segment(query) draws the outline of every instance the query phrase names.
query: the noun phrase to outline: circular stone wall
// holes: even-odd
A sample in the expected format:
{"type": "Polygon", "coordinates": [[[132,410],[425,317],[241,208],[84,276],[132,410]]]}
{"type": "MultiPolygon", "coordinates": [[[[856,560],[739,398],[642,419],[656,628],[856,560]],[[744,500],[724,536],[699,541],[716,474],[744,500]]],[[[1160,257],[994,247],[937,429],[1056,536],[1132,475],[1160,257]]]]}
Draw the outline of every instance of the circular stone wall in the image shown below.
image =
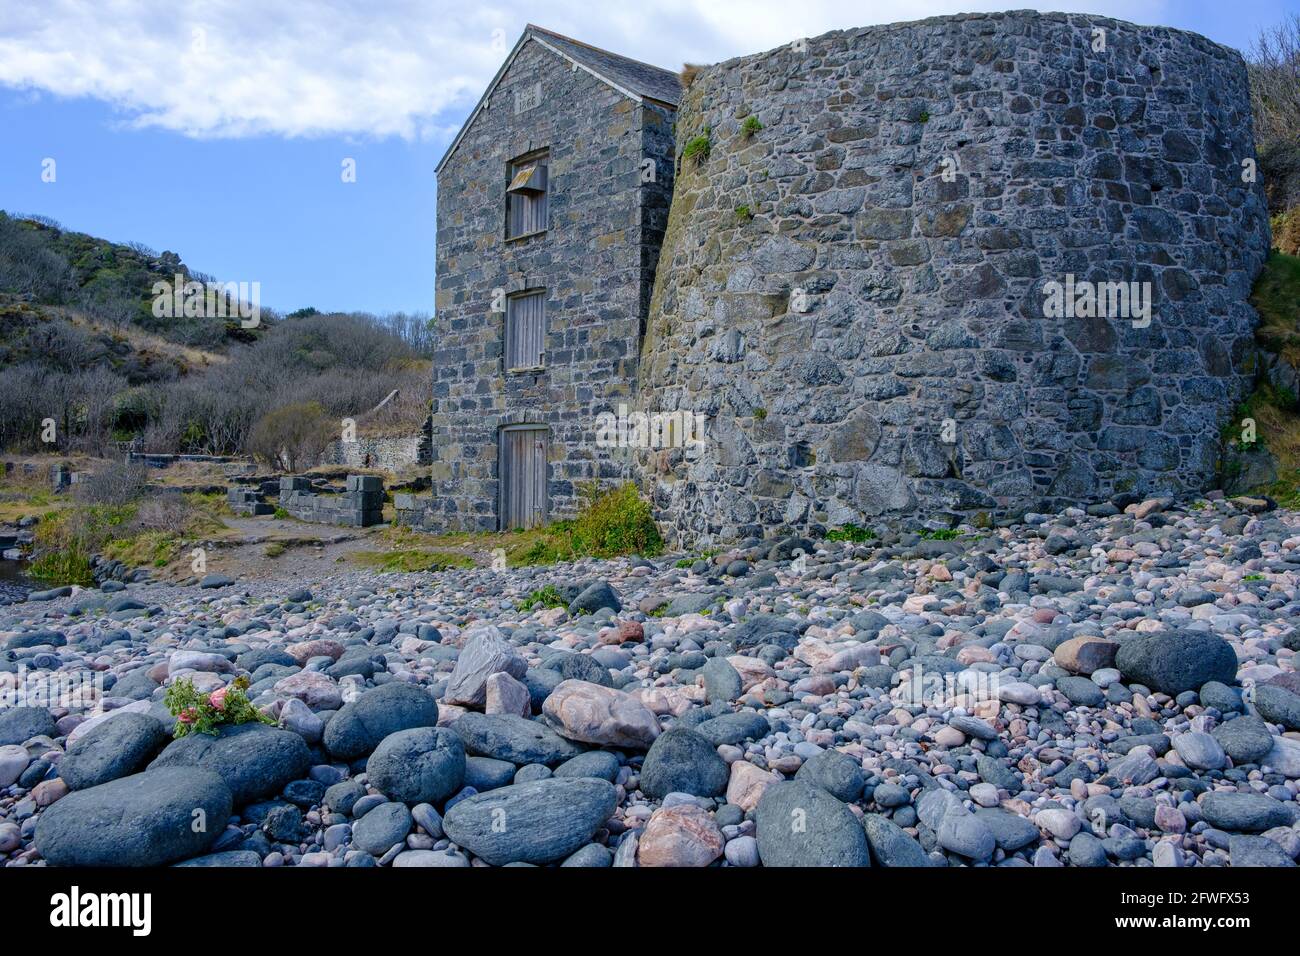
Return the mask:
{"type": "Polygon", "coordinates": [[[1247,380],[1255,315],[1246,300],[1269,247],[1263,188],[1248,175],[1254,152],[1245,66],[1239,54],[1193,34],[1084,16],[1014,13],[964,16],[835,33],[703,69],[684,96],[676,131],[680,167],[641,359],[640,405],[649,412],[687,410],[708,416],[703,447],[641,454],[658,512],[688,540],[743,537],[769,529],[868,524],[891,517],[1014,512],[1115,496],[1200,490],[1213,480],[1220,429],[1247,380]],[[1108,316],[1088,317],[1086,283],[1095,283],[1108,316]]]}

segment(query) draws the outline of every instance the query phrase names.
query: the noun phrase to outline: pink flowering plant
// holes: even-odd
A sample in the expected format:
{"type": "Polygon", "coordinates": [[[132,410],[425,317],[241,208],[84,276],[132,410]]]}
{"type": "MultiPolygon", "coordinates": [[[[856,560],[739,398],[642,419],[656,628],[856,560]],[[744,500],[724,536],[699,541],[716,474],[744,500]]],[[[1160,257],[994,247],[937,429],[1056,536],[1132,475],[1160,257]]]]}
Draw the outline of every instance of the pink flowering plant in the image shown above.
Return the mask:
{"type": "Polygon", "coordinates": [[[182,679],[173,683],[166,692],[165,703],[170,713],[177,718],[173,737],[180,738],[194,732],[217,736],[221,724],[239,724],[256,721],[273,725],[275,721],[258,711],[249,700],[245,692],[249,684],[248,678],[241,676],[228,685],[206,695],[195,689],[192,680],[182,679]]]}

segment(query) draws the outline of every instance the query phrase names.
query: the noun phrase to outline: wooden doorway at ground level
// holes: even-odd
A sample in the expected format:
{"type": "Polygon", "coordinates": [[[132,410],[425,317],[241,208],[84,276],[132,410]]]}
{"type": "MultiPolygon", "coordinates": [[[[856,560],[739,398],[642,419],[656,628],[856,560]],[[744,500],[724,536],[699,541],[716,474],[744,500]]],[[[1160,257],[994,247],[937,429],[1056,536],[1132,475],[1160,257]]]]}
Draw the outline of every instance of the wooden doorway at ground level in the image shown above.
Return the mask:
{"type": "Polygon", "coordinates": [[[527,529],[545,524],[548,510],[547,481],[548,427],[537,424],[521,424],[502,427],[499,434],[499,530],[506,531],[522,528],[527,529]]]}

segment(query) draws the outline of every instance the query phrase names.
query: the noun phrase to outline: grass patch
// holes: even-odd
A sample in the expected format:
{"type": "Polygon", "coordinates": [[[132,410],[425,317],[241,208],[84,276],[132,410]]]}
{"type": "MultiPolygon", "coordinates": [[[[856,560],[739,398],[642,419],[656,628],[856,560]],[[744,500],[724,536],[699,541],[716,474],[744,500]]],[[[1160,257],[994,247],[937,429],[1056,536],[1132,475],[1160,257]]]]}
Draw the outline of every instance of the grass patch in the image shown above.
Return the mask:
{"type": "Polygon", "coordinates": [[[136,514],[136,505],[86,505],[46,514],[36,528],[34,539],[34,557],[28,569],[32,577],[48,583],[93,586],[95,581],[89,560],[129,524],[136,514]]]}
{"type": "MultiPolygon", "coordinates": [[[[1256,442],[1273,456],[1277,464],[1278,480],[1255,490],[1270,496],[1286,507],[1300,507],[1300,406],[1295,395],[1270,383],[1261,375],[1255,389],[1222,428],[1221,437],[1228,452],[1241,444],[1243,419],[1254,420],[1256,442]]],[[[1300,257],[1274,251],[1269,257],[1257,281],[1250,300],[1261,316],[1255,338],[1260,348],[1277,355],[1292,367],[1300,367],[1300,257]]],[[[1240,463],[1229,453],[1224,455],[1223,478],[1229,482],[1239,476],[1240,463]]]]}
{"type": "Polygon", "coordinates": [[[517,535],[515,543],[505,550],[511,565],[535,565],[577,560],[586,557],[607,558],[636,554],[652,557],[663,550],[663,542],[653,518],[649,504],[641,498],[634,484],[628,483],[603,493],[597,491],[593,484],[583,488],[584,503],[577,517],[517,535]]]}
{"type": "Polygon", "coordinates": [[[418,549],[408,549],[378,552],[370,551],[359,551],[352,554],[353,559],[358,563],[385,572],[424,572],[443,571],[455,568],[472,568],[476,564],[470,556],[459,553],[418,549]]]}
{"type": "Polygon", "coordinates": [[[183,543],[178,534],[162,531],[146,531],[132,537],[112,540],[105,545],[102,552],[106,557],[134,567],[147,566],[158,568],[165,567],[178,557],[183,543]]]}
{"type": "Polygon", "coordinates": [[[267,558],[277,558],[283,555],[287,550],[285,545],[281,542],[276,541],[268,544],[265,549],[264,553],[267,558]]]}
{"type": "Polygon", "coordinates": [[[921,538],[928,540],[954,540],[961,537],[962,533],[956,529],[924,529],[919,533],[921,538]]]}
{"type": "Polygon", "coordinates": [[[709,156],[711,152],[711,145],[710,130],[706,126],[704,132],[690,139],[683,148],[682,157],[683,161],[692,161],[697,165],[702,164],[709,156]]]}
{"type": "Polygon", "coordinates": [[[550,608],[561,607],[567,607],[568,603],[559,593],[553,585],[547,585],[534,591],[518,604],[518,611],[528,611],[538,607],[550,608]]]}
{"type": "Polygon", "coordinates": [[[167,495],[147,496],[124,504],[74,504],[59,511],[46,514],[36,527],[33,560],[29,569],[32,576],[47,583],[92,586],[96,583],[89,563],[96,553],[130,566],[163,568],[179,558],[188,541],[224,529],[219,515],[226,509],[220,495],[167,495]]]}
{"type": "Polygon", "coordinates": [[[849,523],[839,528],[833,529],[826,534],[827,540],[836,541],[846,541],[858,543],[869,541],[876,538],[876,534],[869,529],[862,528],[853,523],[849,523]]]}
{"type": "Polygon", "coordinates": [[[763,124],[753,115],[749,115],[743,122],[741,126],[741,132],[745,139],[751,138],[763,129],[763,124]]]}
{"type": "Polygon", "coordinates": [[[0,522],[13,523],[24,517],[45,514],[72,504],[70,497],[55,495],[51,488],[49,478],[12,474],[0,480],[0,522]]]}
{"type": "Polygon", "coordinates": [[[1300,509],[1300,469],[1293,468],[1285,471],[1280,470],[1278,480],[1258,490],[1275,500],[1281,507],[1293,509],[1300,509]]]}

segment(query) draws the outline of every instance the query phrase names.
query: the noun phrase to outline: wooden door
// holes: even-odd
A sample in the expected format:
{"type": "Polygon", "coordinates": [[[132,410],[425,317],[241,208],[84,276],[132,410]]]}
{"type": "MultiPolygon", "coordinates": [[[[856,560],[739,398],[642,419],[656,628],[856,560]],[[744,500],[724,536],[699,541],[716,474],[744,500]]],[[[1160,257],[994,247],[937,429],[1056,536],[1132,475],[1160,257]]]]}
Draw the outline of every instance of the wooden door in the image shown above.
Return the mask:
{"type": "Polygon", "coordinates": [[[499,528],[503,531],[540,526],[545,523],[548,508],[547,493],[547,430],[545,426],[526,425],[504,427],[500,433],[499,458],[499,483],[500,487],[499,528]]]}

